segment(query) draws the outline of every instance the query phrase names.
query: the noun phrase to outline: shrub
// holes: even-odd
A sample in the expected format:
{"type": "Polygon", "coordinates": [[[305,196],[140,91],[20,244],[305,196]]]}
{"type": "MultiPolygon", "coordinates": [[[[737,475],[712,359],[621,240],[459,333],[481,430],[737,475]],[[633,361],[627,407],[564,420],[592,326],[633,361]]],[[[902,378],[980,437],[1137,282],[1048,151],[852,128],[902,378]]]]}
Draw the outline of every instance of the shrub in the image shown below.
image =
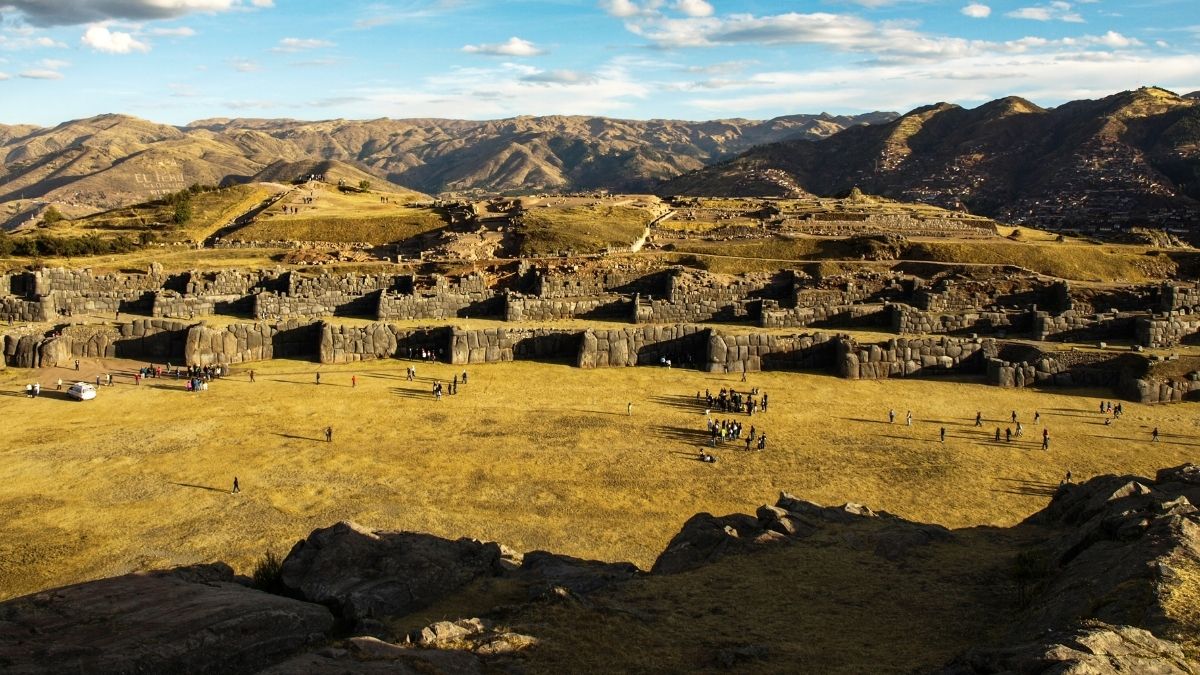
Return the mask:
{"type": "Polygon", "coordinates": [[[254,587],[265,592],[277,594],[283,594],[285,588],[282,581],[282,562],[272,551],[267,551],[255,566],[252,575],[254,587]]]}

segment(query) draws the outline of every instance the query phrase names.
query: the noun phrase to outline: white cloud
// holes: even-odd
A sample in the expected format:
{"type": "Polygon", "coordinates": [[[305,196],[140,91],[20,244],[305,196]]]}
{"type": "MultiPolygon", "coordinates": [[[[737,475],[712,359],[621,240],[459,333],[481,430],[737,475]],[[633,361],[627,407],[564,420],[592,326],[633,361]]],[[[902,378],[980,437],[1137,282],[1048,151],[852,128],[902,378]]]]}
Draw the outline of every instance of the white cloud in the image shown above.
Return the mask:
{"type": "Polygon", "coordinates": [[[162,37],[191,37],[196,35],[196,31],[188,27],[177,27],[175,28],[153,28],[146,32],[150,35],[162,37]]]}
{"type": "Polygon", "coordinates": [[[9,51],[23,51],[36,49],[51,48],[64,49],[68,46],[61,42],[57,41],[45,36],[35,36],[19,33],[15,36],[11,36],[0,34],[0,50],[9,51]]]}
{"type": "Polygon", "coordinates": [[[32,69],[20,73],[19,76],[26,79],[49,80],[59,80],[64,78],[63,74],[55,70],[43,69],[32,69]]]}
{"type": "Polygon", "coordinates": [[[524,82],[528,82],[548,84],[572,84],[593,82],[596,81],[596,77],[588,73],[583,73],[571,70],[549,70],[525,75],[520,79],[524,82]]]}
{"type": "Polygon", "coordinates": [[[246,73],[258,71],[260,67],[258,63],[249,59],[241,58],[234,58],[229,60],[231,67],[238,72],[246,73]]]}
{"type": "Polygon", "coordinates": [[[677,0],[674,5],[676,10],[690,17],[706,17],[712,15],[714,11],[713,6],[704,0],[677,0]]]}
{"type": "Polygon", "coordinates": [[[521,63],[506,63],[484,68],[456,68],[405,88],[360,88],[338,93],[355,100],[355,105],[339,108],[338,115],[353,117],[386,115],[392,117],[462,117],[467,110],[472,118],[485,119],[530,114],[599,115],[616,113],[629,109],[633,101],[649,98],[653,90],[650,86],[633,78],[625,68],[610,63],[589,74],[546,73],[521,63]]]}
{"type": "Polygon", "coordinates": [[[735,95],[708,93],[683,101],[714,115],[777,114],[782,111],[825,109],[860,110],[883,106],[904,111],[934,101],[955,101],[961,104],[983,103],[1008,93],[1046,102],[1099,97],[1145,84],[1145,73],[1155,73],[1155,81],[1176,91],[1200,90],[1200,55],[1147,56],[1122,54],[1119,58],[1106,58],[1093,52],[1019,54],[1003,58],[990,54],[958,58],[926,67],[903,65],[851,66],[799,72],[763,72],[742,79],[741,91],[735,95]]]}
{"type": "Polygon", "coordinates": [[[6,73],[2,72],[0,72],[0,81],[8,80],[11,76],[6,73]]]}
{"type": "MultiPolygon", "coordinates": [[[[601,0],[598,4],[609,15],[620,18],[627,18],[643,16],[657,16],[661,14],[659,10],[664,3],[664,0],[645,0],[640,4],[631,0],[601,0]]],[[[676,4],[677,9],[683,10],[680,5],[697,5],[687,0],[678,0],[676,4]]],[[[705,2],[701,4],[707,5],[709,3],[705,2]]]]}
{"type": "Polygon", "coordinates": [[[89,47],[95,51],[112,54],[126,54],[134,52],[147,52],[151,49],[149,45],[136,39],[132,34],[118,31],[111,31],[105,24],[95,24],[88,27],[81,39],[81,43],[89,47]]]}
{"type": "Polygon", "coordinates": [[[43,68],[54,70],[59,70],[71,65],[69,61],[58,59],[43,59],[38,63],[43,68]]]}
{"type": "Polygon", "coordinates": [[[507,42],[496,44],[465,45],[461,51],[468,53],[522,57],[536,56],[545,53],[531,42],[517,37],[511,37],[507,42]]]}
{"type": "Polygon", "coordinates": [[[288,37],[280,40],[278,44],[272,51],[278,52],[289,53],[332,47],[336,45],[331,41],[319,39],[306,39],[300,38],[288,37]]]}
{"type": "Polygon", "coordinates": [[[1074,23],[1081,23],[1085,21],[1080,14],[1072,10],[1071,2],[1055,1],[1044,5],[1019,8],[1006,14],[1006,17],[1039,21],[1060,21],[1074,23]]]}
{"type": "Polygon", "coordinates": [[[989,6],[978,3],[974,3],[966,6],[960,10],[963,15],[973,18],[978,18],[980,19],[989,17],[991,13],[991,9],[989,6]]]}
{"type": "Polygon", "coordinates": [[[4,0],[3,7],[17,11],[26,22],[39,26],[77,25],[98,23],[111,20],[155,20],[175,18],[193,13],[216,13],[251,8],[268,8],[274,6],[271,0],[171,0],[4,0]]]}

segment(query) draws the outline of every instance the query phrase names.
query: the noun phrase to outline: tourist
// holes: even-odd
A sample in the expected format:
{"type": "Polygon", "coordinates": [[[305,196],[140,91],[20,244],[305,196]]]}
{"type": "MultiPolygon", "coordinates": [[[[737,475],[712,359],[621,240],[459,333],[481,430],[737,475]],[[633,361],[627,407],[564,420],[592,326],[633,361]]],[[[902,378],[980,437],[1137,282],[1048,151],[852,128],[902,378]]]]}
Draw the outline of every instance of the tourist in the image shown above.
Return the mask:
{"type": "Polygon", "coordinates": [[[80,369],[80,362],[77,358],[74,362],[74,369],[77,371],[81,370],[80,369]]]}
{"type": "Polygon", "coordinates": [[[945,427],[941,427],[940,430],[940,442],[943,443],[945,442],[946,431],[945,427]]]}
{"type": "Polygon", "coordinates": [[[235,476],[233,480],[233,485],[232,489],[231,494],[236,494],[240,492],[240,487],[238,478],[235,476]]]}
{"type": "Polygon", "coordinates": [[[352,388],[356,388],[357,379],[355,375],[352,375],[352,388]]]}
{"type": "Polygon", "coordinates": [[[1023,427],[1019,420],[1016,424],[1016,430],[1015,435],[1020,438],[1023,434],[1023,427]]]}
{"type": "Polygon", "coordinates": [[[708,453],[701,448],[698,459],[702,462],[707,463],[716,463],[717,459],[715,456],[708,453]]]}
{"type": "Polygon", "coordinates": [[[981,411],[977,411],[975,419],[975,427],[982,427],[982,415],[981,411]]]}
{"type": "Polygon", "coordinates": [[[906,425],[910,427],[912,426],[913,418],[913,416],[910,409],[908,412],[907,410],[906,421],[906,425]]]}
{"type": "Polygon", "coordinates": [[[252,368],[249,372],[249,381],[252,383],[256,382],[255,381],[255,372],[252,368]]]}
{"type": "Polygon", "coordinates": [[[895,413],[894,409],[890,409],[888,413],[889,424],[893,424],[894,423],[895,413]]]}
{"type": "Polygon", "coordinates": [[[61,378],[60,377],[57,381],[56,386],[56,390],[61,390],[62,388],[63,382],[61,378]]]}
{"type": "Polygon", "coordinates": [[[767,441],[767,435],[765,432],[759,436],[757,447],[759,451],[765,450],[766,445],[767,441]]]}
{"type": "Polygon", "coordinates": [[[999,427],[996,427],[995,432],[994,438],[995,442],[999,442],[1000,441],[1001,431],[999,427]]]}
{"type": "Polygon", "coordinates": [[[332,442],[333,432],[332,426],[327,426],[324,431],[325,439],[326,437],[326,442],[332,442]]]}
{"type": "Polygon", "coordinates": [[[627,405],[627,416],[631,416],[632,412],[632,402],[628,402],[627,405]]]}
{"type": "Polygon", "coordinates": [[[1007,442],[1011,442],[1012,436],[1012,432],[1011,428],[1006,428],[1005,431],[1005,441],[1007,442]]]}
{"type": "Polygon", "coordinates": [[[321,376],[319,372],[318,372],[316,373],[315,374],[315,384],[319,385],[321,380],[321,376]]]}
{"type": "Polygon", "coordinates": [[[1152,442],[1159,442],[1159,431],[1158,427],[1154,427],[1152,431],[1152,442]]]}
{"type": "Polygon", "coordinates": [[[1035,425],[1039,423],[1040,421],[1040,413],[1039,411],[1035,411],[1034,419],[1035,425]]]}
{"type": "Polygon", "coordinates": [[[1011,414],[1011,421],[1015,423],[1018,421],[1018,417],[1017,413],[1014,409],[1011,414]]]}
{"type": "Polygon", "coordinates": [[[464,370],[462,374],[462,383],[465,385],[467,382],[467,371],[464,370]]]}

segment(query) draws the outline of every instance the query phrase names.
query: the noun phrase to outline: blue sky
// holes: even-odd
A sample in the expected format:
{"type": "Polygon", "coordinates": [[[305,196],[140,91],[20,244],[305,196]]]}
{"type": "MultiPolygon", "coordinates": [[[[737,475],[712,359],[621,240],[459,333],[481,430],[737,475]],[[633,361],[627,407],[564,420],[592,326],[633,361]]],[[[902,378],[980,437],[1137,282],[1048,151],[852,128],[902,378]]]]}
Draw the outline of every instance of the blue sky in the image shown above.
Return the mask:
{"type": "Polygon", "coordinates": [[[634,118],[708,119],[726,117],[766,118],[793,113],[905,110],[930,102],[949,101],[969,106],[1014,93],[1046,106],[1154,83],[1183,93],[1200,89],[1200,3],[1196,0],[666,0],[506,0],[399,0],[372,2],[285,0],[0,0],[0,122],[48,124],[115,111],[177,125],[208,117],[372,118],[431,117],[485,119],[522,115],[589,114],[634,118]]]}

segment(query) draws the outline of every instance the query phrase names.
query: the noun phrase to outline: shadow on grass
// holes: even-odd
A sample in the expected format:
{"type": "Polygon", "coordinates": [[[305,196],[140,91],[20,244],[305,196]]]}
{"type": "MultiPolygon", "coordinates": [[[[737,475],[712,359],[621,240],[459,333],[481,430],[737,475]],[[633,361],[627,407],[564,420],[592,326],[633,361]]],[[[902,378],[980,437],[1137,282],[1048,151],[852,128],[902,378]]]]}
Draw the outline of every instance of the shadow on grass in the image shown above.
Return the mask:
{"type": "MultiPolygon", "coordinates": [[[[1136,438],[1115,436],[1089,435],[1089,437],[1110,440],[1115,440],[1142,443],[1149,445],[1153,444],[1152,437],[1148,434],[1140,438],[1136,438]]],[[[1176,440],[1169,440],[1166,434],[1160,434],[1160,439],[1159,444],[1166,445],[1179,445],[1196,447],[1200,447],[1200,443],[1188,443],[1176,440]]],[[[1178,437],[1183,435],[1173,435],[1171,436],[1178,437]]]]}
{"type": "Polygon", "coordinates": [[[650,401],[663,405],[684,410],[704,410],[707,406],[705,399],[697,399],[693,396],[685,395],[659,395],[650,397],[650,401]]]}
{"type": "Polygon", "coordinates": [[[324,442],[324,439],[320,437],[310,437],[292,434],[282,433],[275,433],[274,435],[289,439],[300,440],[304,440],[318,442],[324,442]]]}
{"type": "Polygon", "coordinates": [[[996,478],[997,481],[1005,484],[1002,489],[993,489],[990,491],[1000,493],[1021,495],[1026,496],[1040,496],[1051,497],[1057,493],[1059,485],[1053,483],[1032,481],[1022,479],[1000,478],[996,478]]]}
{"type": "Polygon", "coordinates": [[[173,482],[171,484],[182,487],[224,493],[228,493],[231,491],[228,490],[207,486],[192,484],[173,482]]]}

